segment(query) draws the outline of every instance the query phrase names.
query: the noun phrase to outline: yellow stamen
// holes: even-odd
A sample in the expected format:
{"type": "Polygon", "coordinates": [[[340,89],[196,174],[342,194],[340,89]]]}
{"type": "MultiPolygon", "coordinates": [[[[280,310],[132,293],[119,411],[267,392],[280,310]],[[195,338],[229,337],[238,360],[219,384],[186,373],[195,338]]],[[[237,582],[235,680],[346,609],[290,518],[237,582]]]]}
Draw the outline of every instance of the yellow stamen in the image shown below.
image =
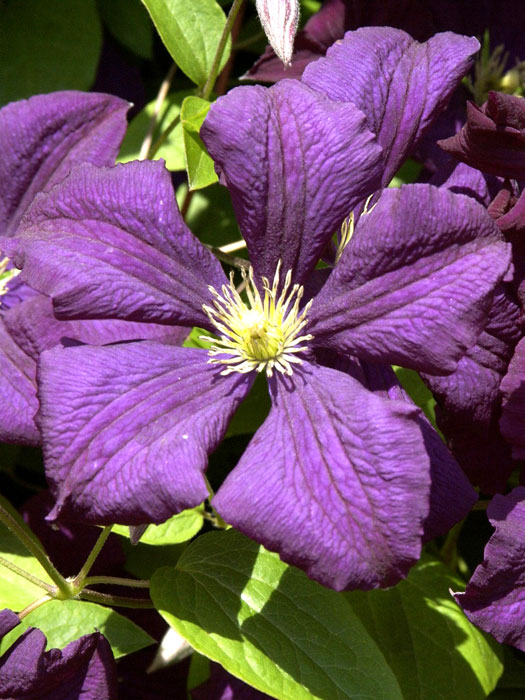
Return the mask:
{"type": "Polygon", "coordinates": [[[281,293],[278,297],[281,262],[279,262],[271,285],[266,277],[262,278],[263,296],[255,285],[251,266],[248,272],[241,270],[246,291],[247,304],[235,288],[231,272],[229,285],[223,285],[220,292],[210,285],[209,289],[214,298],[213,306],[203,305],[203,309],[219,335],[219,339],[201,335],[201,339],[214,343],[209,351],[210,363],[227,365],[221,374],[226,375],[234,372],[247,373],[251,371],[266,371],[270,378],[275,370],[290,376],[293,372],[292,364],[303,362],[296,354],[306,351],[305,343],[313,338],[312,334],[298,335],[307,323],[306,317],[312,302],[308,302],[300,313],[299,307],[304,291],[302,286],[295,284],[290,290],[292,271],[287,271],[281,293]]]}

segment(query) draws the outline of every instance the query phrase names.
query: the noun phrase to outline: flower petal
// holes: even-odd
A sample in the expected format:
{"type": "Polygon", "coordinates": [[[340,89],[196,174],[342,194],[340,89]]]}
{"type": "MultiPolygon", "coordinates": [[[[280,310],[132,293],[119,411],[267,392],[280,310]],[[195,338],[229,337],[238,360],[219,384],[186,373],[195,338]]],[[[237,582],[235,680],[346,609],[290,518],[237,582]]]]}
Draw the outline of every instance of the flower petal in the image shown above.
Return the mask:
{"type": "Polygon", "coordinates": [[[0,319],[0,392],[2,399],[2,409],[0,413],[0,441],[18,444],[38,445],[40,441],[40,434],[34,422],[35,415],[38,410],[38,402],[36,394],[36,362],[22,350],[12,338],[2,319],[0,319]]]}
{"type": "Polygon", "coordinates": [[[28,299],[8,310],[4,317],[4,323],[12,338],[22,350],[36,361],[40,353],[59,344],[66,344],[72,341],[93,345],[101,345],[132,340],[158,340],[180,346],[188,335],[188,328],[108,319],[94,320],[60,321],[54,315],[51,299],[38,293],[34,298],[28,299]]]}
{"type": "Polygon", "coordinates": [[[130,162],[111,168],[98,168],[89,164],[78,166],[69,177],[48,194],[37,197],[19,229],[20,236],[5,242],[4,247],[17,266],[24,267],[21,277],[36,289],[53,297],[56,315],[72,318],[117,318],[128,320],[208,326],[209,322],[202,309],[202,302],[209,299],[208,284],[220,287],[226,280],[219,262],[188,230],[177,208],[169,174],[162,162],[130,162]]]}
{"type": "Polygon", "coordinates": [[[507,496],[495,495],[487,509],[487,515],[491,523],[496,529],[486,546],[482,564],[477,567],[464,593],[455,593],[455,598],[469,619],[475,624],[495,637],[499,642],[513,645],[525,652],[525,487],[517,487],[507,496]]]}
{"type": "Polygon", "coordinates": [[[364,116],[352,105],[337,104],[295,81],[286,80],[270,88],[245,86],[235,89],[217,101],[211,108],[201,132],[204,141],[230,191],[240,228],[246,240],[257,280],[263,275],[273,278],[278,260],[282,260],[282,271],[293,270],[295,282],[302,282],[315,266],[324,248],[337,228],[356,203],[376,188],[380,174],[381,152],[364,123],[364,116]]]}
{"type": "Polygon", "coordinates": [[[472,58],[479,48],[478,40],[447,32],[436,35],[421,45],[403,31],[387,27],[366,27],[346,34],[343,40],[334,44],[328,51],[326,57],[309,65],[302,76],[303,82],[335,100],[353,103],[366,114],[368,127],[376,136],[384,150],[385,164],[382,185],[386,186],[437,115],[445,106],[452,93],[472,65],[472,58]]]}
{"type": "MultiPolygon", "coordinates": [[[[420,427],[430,461],[431,488],[429,498],[429,512],[424,524],[424,541],[428,541],[438,536],[446,534],[454,525],[467,516],[478,497],[465,475],[438,434],[421,410],[416,419],[420,427]]],[[[366,363],[362,363],[364,384],[375,393],[391,400],[404,401],[413,406],[413,401],[400,384],[391,366],[366,363]]]]}
{"type": "Polygon", "coordinates": [[[308,331],[314,335],[313,345],[346,351],[368,360],[397,364],[429,373],[451,373],[465,350],[474,344],[486,320],[494,289],[509,267],[509,250],[499,231],[482,206],[469,198],[427,185],[411,185],[397,189],[385,190],[379,201],[368,214],[361,216],[355,234],[344,251],[340,261],[312,305],[308,331]]]}
{"type": "Polygon", "coordinates": [[[127,126],[126,113],[130,104],[118,98],[109,95],[64,91],[34,97],[9,104],[0,111],[0,190],[2,194],[0,201],[0,235],[13,235],[20,220],[37,192],[48,191],[55,184],[65,177],[74,164],[88,161],[98,165],[113,165],[127,126]]]}
{"type": "Polygon", "coordinates": [[[517,345],[506,375],[501,382],[501,390],[503,395],[502,410],[502,416],[500,422],[501,433],[513,446],[513,455],[515,459],[525,459],[525,339],[522,339],[517,345]]]}
{"type": "Polygon", "coordinates": [[[227,478],[212,502],[219,513],[231,524],[269,549],[278,551],[284,560],[305,570],[313,578],[334,589],[387,587],[400,580],[419,556],[423,523],[428,511],[429,461],[416,417],[419,411],[404,402],[386,400],[373,394],[346,373],[307,363],[290,378],[274,377],[270,383],[273,405],[268,417],[249,444],[239,464],[227,478]]]}
{"type": "Polygon", "coordinates": [[[49,517],[54,520],[61,515],[99,524],[118,522],[133,525],[149,522],[162,522],[175,513],[200,504],[209,493],[203,475],[209,453],[213,451],[225,433],[229,419],[251,386],[253,376],[236,374],[221,378],[218,368],[207,363],[208,354],[204,350],[176,347],[145,341],[102,347],[55,348],[42,353],[39,377],[41,407],[40,422],[43,434],[46,473],[57,498],[57,505],[49,517]]]}
{"type": "Polygon", "coordinates": [[[0,661],[0,697],[5,698],[23,698],[29,700],[76,700],[80,697],[84,700],[117,700],[117,674],[112,652],[108,642],[99,632],[84,636],[66,646],[63,650],[53,649],[45,652],[46,638],[39,629],[30,628],[10,647],[0,661]]]}

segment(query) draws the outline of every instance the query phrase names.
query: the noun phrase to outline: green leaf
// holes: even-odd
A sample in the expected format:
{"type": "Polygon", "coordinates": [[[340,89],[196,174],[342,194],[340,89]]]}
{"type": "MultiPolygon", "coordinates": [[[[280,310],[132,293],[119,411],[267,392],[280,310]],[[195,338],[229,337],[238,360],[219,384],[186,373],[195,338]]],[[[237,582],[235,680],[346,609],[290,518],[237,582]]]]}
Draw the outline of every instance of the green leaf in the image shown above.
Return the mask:
{"type": "Polygon", "coordinates": [[[181,119],[183,131],[183,140],[189,186],[190,190],[201,189],[218,181],[213,162],[206,149],[199,135],[199,131],[211,105],[208,101],[198,97],[190,96],[183,101],[181,111],[181,119]]]}
{"type": "Polygon", "coordinates": [[[392,188],[399,187],[404,184],[415,182],[419,175],[422,169],[422,165],[414,160],[408,159],[400,168],[389,184],[388,187],[392,188]]]}
{"type": "Polygon", "coordinates": [[[47,639],[47,649],[54,648],[62,649],[70,643],[80,637],[98,630],[106,637],[111,646],[115,659],[148,646],[155,641],[143,630],[130,620],[111,609],[87,601],[69,600],[62,601],[54,600],[43,605],[24,617],[21,623],[3,638],[0,647],[0,653],[4,653],[25,631],[29,627],[35,627],[43,631],[47,639]]]}
{"type": "Polygon", "coordinates": [[[261,373],[257,377],[248,395],[239,407],[233,417],[228,427],[226,437],[230,437],[236,435],[253,433],[261,426],[268,414],[271,406],[266,376],[261,373]]]}
{"type": "Polygon", "coordinates": [[[485,698],[495,686],[502,671],[500,646],[469,622],[450,595],[449,587],[456,591],[464,589],[461,581],[455,577],[445,565],[428,557],[412,569],[407,579],[391,589],[366,592],[355,591],[344,595],[369,632],[377,642],[398,679],[405,700],[448,700],[485,698]]]}
{"type": "MultiPolygon", "coordinates": [[[[140,539],[140,543],[158,546],[182,543],[190,539],[198,533],[202,527],[203,521],[204,507],[200,506],[196,508],[186,510],[174,516],[161,525],[149,525],[147,529],[140,539]]],[[[129,527],[120,525],[114,525],[111,531],[129,539],[129,527]]]]}
{"type": "Polygon", "coordinates": [[[164,568],[157,571],[151,582],[151,596],[157,608],[169,623],[201,653],[220,663],[230,672],[256,688],[281,700],[368,698],[376,700],[402,700],[399,686],[380,651],[341,595],[312,581],[302,572],[281,562],[279,558],[234,530],[219,533],[210,533],[199,538],[186,549],[176,568],[164,568]]]}
{"type": "Polygon", "coordinates": [[[400,367],[394,366],[393,368],[399,381],[405,390],[410,396],[416,405],[422,409],[428,419],[441,436],[441,434],[437,427],[436,421],[435,410],[436,402],[432,394],[420,377],[417,372],[400,367]]]}
{"type": "MultiPolygon", "coordinates": [[[[200,88],[204,85],[210,73],[217,48],[226,20],[224,13],[215,0],[147,0],[143,1],[167,49],[180,69],[200,88]]],[[[228,39],[219,67],[219,73],[229,58],[232,40],[228,39]]]]}
{"type": "MultiPolygon", "coordinates": [[[[205,189],[193,192],[187,214],[186,221],[189,227],[202,242],[218,247],[241,240],[241,235],[236,220],[228,190],[217,183],[205,189]]],[[[181,185],[177,192],[177,201],[181,207],[188,190],[186,185],[181,185]]],[[[235,251],[235,255],[242,255],[243,251],[235,251]]]]}
{"type": "MultiPolygon", "coordinates": [[[[39,587],[0,564],[0,609],[7,608],[17,611],[21,610],[35,600],[42,597],[47,592],[39,587]]],[[[0,523],[0,555],[11,562],[50,585],[55,585],[37,559],[31,554],[27,550],[16,536],[4,525],[0,523]]],[[[36,542],[42,547],[35,535],[29,529],[10,505],[2,498],[2,505],[13,515],[24,530],[36,542]]]]}
{"type": "Polygon", "coordinates": [[[140,0],[98,0],[97,5],[104,24],[114,37],[130,51],[145,59],[153,59],[153,27],[148,14],[140,0]]]}
{"type": "MultiPolygon", "coordinates": [[[[143,141],[147,133],[151,118],[154,112],[155,100],[147,104],[141,112],[134,117],[129,126],[120,151],[118,162],[126,162],[138,159],[143,141]]],[[[182,126],[180,121],[171,132],[155,154],[154,159],[165,158],[166,166],[170,171],[184,170],[186,165],[182,135],[182,126]]],[[[152,144],[156,142],[164,130],[179,116],[182,102],[190,93],[190,91],[180,91],[167,96],[163,104],[158,117],[153,135],[152,144]]]]}
{"type": "Polygon", "coordinates": [[[2,77],[0,83],[0,105],[36,94],[66,89],[86,90],[90,87],[95,77],[101,46],[101,30],[95,0],[45,0],[10,0],[0,3],[0,63],[2,77]]]}

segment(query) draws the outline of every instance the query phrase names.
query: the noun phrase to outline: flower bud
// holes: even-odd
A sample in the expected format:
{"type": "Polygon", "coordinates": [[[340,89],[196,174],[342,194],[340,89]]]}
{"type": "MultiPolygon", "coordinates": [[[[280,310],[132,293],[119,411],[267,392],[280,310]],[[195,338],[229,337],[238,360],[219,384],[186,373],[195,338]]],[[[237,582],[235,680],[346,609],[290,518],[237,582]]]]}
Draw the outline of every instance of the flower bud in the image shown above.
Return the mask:
{"type": "Polygon", "coordinates": [[[287,66],[291,65],[294,40],[298,25],[299,17],[299,0],[256,0],[256,6],[260,20],[269,42],[276,54],[283,62],[287,66]]]}

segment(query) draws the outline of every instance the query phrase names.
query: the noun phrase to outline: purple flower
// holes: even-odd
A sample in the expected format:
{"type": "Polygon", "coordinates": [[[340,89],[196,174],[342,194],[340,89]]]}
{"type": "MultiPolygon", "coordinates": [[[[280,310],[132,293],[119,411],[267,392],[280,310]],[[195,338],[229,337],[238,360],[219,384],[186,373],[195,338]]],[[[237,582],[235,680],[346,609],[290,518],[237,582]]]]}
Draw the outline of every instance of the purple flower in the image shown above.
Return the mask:
{"type": "Polygon", "coordinates": [[[525,652],[525,629],[524,602],[525,580],[525,536],[525,488],[520,486],[506,496],[496,495],[492,500],[487,510],[487,515],[495,530],[485,549],[483,562],[476,569],[468,584],[464,593],[456,593],[455,598],[469,619],[482,629],[492,634],[500,642],[514,645],[525,652]]]}
{"type": "MultiPolygon", "coordinates": [[[[231,416],[249,390],[258,371],[266,371],[272,402],[270,414],[212,501],[228,522],[328,586],[368,588],[395,584],[418,558],[427,521],[434,533],[465,516],[476,497],[453,462],[448,464],[448,482],[434,473],[436,448],[418,409],[386,381],[364,380],[358,367],[395,363],[430,373],[452,373],[464,351],[475,343],[491,305],[493,289],[508,269],[509,253],[499,231],[481,205],[465,197],[424,185],[385,191],[370,210],[363,202],[379,188],[386,165],[401,157],[440,101],[437,89],[419,106],[413,102],[400,114],[418,113],[409,137],[389,101],[384,124],[374,103],[365,116],[351,101],[335,101],[297,81],[284,81],[271,88],[238,88],[214,104],[201,133],[232,198],[254,269],[245,274],[249,302],[244,303],[214,257],[188,231],[176,207],[169,176],[160,163],[134,163],[110,169],[81,166],[51,192],[36,199],[8,250],[34,287],[52,296],[56,315],[69,318],[113,318],[201,327],[218,336],[211,350],[171,347],[148,341],[104,347],[58,348],[42,353],[39,373],[42,425],[47,474],[58,500],[51,517],[72,513],[91,522],[158,523],[177,511],[199,504],[209,493],[203,475],[208,455],[221,441],[231,416]],[[318,293],[304,290],[322,286],[314,267],[342,221],[357,206],[363,212],[355,226],[348,219],[334,269],[318,293]],[[445,508],[447,489],[461,494],[445,508]]],[[[376,40],[405,41],[401,33],[356,33],[358,56],[376,40]]],[[[451,65],[471,49],[451,36],[451,65]]],[[[382,99],[396,101],[403,79],[399,74],[386,93],[376,93],[382,99]]],[[[355,50],[354,36],[346,46],[355,50]]]]}
{"type": "MultiPolygon", "coordinates": [[[[0,659],[0,698],[23,698],[27,700],[76,700],[80,697],[86,700],[117,700],[117,678],[116,669],[111,649],[106,639],[98,632],[84,636],[66,646],[63,650],[53,649],[45,652],[46,638],[39,629],[29,628],[4,654],[0,659]]],[[[0,637],[4,636],[19,623],[19,617],[7,609],[0,612],[0,637]]]]}
{"type": "MultiPolygon", "coordinates": [[[[73,164],[85,162],[101,165],[113,164],[127,125],[126,118],[128,103],[109,95],[65,91],[35,97],[10,104],[0,110],[0,147],[2,151],[0,166],[0,235],[8,237],[13,235],[22,217],[37,193],[46,192],[66,176],[73,164]]],[[[0,437],[1,441],[39,445],[40,436],[33,419],[38,407],[36,395],[36,361],[41,350],[59,343],[62,338],[73,338],[79,341],[101,344],[132,338],[163,334],[165,330],[112,322],[66,323],[56,321],[50,301],[13,276],[14,271],[8,259],[0,260],[0,389],[3,407],[0,417],[0,437]]]]}

